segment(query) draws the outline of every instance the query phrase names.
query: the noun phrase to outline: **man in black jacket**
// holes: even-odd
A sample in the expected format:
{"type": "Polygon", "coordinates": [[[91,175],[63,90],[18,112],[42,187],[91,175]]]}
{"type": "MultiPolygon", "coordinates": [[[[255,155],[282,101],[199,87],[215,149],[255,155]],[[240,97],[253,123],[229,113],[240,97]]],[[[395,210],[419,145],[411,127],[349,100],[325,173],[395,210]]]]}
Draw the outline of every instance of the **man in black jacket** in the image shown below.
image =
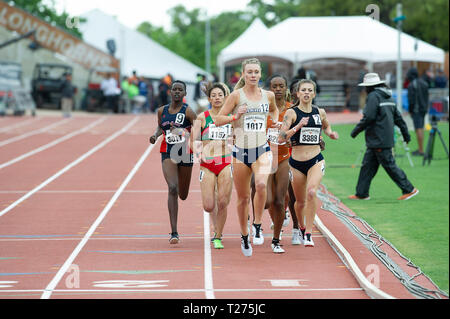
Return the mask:
{"type": "Polygon", "coordinates": [[[418,70],[414,67],[409,69],[407,73],[407,77],[410,82],[407,89],[408,91],[408,95],[409,113],[411,114],[418,143],[418,150],[412,152],[412,155],[420,156],[424,155],[423,147],[424,133],[424,120],[425,116],[428,111],[429,100],[428,83],[424,80],[418,77],[418,70]]]}
{"type": "Polygon", "coordinates": [[[364,108],[363,117],[350,134],[354,138],[365,129],[365,137],[367,149],[364,156],[356,188],[356,194],[348,197],[351,199],[370,199],[369,194],[370,183],[376,174],[380,164],[381,164],[391,178],[402,191],[403,195],[398,198],[400,200],[406,200],[418,194],[419,191],[415,188],[407,178],[406,174],[396,165],[392,152],[394,145],[394,133],[395,125],[399,127],[405,142],[409,143],[410,139],[410,135],[406,124],[397,108],[396,104],[391,96],[391,91],[376,73],[369,73],[364,76],[364,81],[358,85],[365,87],[367,92],[366,104],[364,108]]]}

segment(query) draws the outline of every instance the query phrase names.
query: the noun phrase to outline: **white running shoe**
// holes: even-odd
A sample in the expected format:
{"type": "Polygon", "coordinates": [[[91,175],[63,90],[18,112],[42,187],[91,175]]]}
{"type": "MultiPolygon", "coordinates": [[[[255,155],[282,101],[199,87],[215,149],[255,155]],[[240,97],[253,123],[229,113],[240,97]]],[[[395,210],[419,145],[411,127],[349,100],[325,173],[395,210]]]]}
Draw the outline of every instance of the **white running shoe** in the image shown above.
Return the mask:
{"type": "Polygon", "coordinates": [[[272,246],[272,251],[275,253],[282,253],[286,252],[284,250],[279,243],[279,240],[277,240],[273,239],[272,241],[271,248],[272,246]]]}
{"type": "Polygon", "coordinates": [[[250,244],[248,239],[248,235],[245,236],[241,235],[241,249],[244,255],[244,256],[248,257],[252,256],[252,248],[251,244],[250,244]]]}
{"type": "Polygon", "coordinates": [[[257,225],[259,226],[254,226],[257,224],[253,224],[252,227],[252,241],[254,245],[262,245],[264,242],[264,238],[261,226],[261,224],[257,225]]]}
{"type": "Polygon", "coordinates": [[[302,234],[302,232],[298,229],[294,228],[292,231],[292,238],[291,243],[294,245],[299,245],[304,244],[304,240],[302,234]]]}
{"type": "Polygon", "coordinates": [[[304,246],[307,247],[314,247],[314,243],[312,239],[312,235],[310,233],[306,233],[308,234],[305,234],[304,241],[304,246]]]}
{"type": "Polygon", "coordinates": [[[286,227],[289,225],[290,218],[290,215],[288,210],[286,210],[285,213],[285,217],[283,223],[284,224],[281,226],[286,227]]]}

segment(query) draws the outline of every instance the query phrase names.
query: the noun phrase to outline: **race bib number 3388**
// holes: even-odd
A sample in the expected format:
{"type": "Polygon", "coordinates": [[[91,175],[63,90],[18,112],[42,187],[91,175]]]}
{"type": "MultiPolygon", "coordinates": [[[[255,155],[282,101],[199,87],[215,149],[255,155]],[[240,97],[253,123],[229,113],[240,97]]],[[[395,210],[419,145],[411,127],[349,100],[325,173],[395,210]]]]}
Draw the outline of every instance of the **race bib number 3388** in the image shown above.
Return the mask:
{"type": "Polygon", "coordinates": [[[301,129],[299,142],[303,144],[317,144],[319,143],[320,133],[320,128],[302,127],[301,129]]]}

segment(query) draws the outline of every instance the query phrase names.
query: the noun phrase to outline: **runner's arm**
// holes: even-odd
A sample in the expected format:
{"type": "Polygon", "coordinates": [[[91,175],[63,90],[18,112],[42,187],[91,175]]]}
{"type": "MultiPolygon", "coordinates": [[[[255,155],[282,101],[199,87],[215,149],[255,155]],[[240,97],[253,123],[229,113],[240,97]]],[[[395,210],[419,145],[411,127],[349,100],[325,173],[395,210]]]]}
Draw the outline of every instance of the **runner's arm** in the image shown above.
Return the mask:
{"type": "Polygon", "coordinates": [[[238,112],[238,113],[234,115],[227,115],[233,113],[234,108],[235,108],[239,101],[239,96],[237,91],[234,91],[229,95],[221,109],[219,113],[215,118],[214,122],[216,126],[222,126],[230,123],[238,119],[239,119],[242,114],[238,112]]]}
{"type": "Polygon", "coordinates": [[[279,119],[279,112],[278,107],[277,107],[274,93],[270,91],[267,91],[269,102],[269,116],[271,116],[273,123],[277,123],[279,119]]]}
{"type": "Polygon", "coordinates": [[[326,135],[332,139],[337,140],[339,137],[338,133],[334,131],[332,131],[331,126],[327,118],[325,110],[319,108],[319,113],[321,117],[323,131],[325,135],[326,135]]]}
{"type": "Polygon", "coordinates": [[[156,129],[154,134],[151,137],[150,135],[149,141],[151,144],[155,144],[159,136],[163,134],[163,132],[160,126],[161,122],[161,117],[162,109],[164,108],[159,108],[158,111],[158,125],[156,129]]]}
{"type": "Polygon", "coordinates": [[[282,144],[283,143],[287,142],[295,133],[298,129],[295,128],[299,125],[297,125],[293,128],[290,129],[290,127],[295,120],[296,120],[296,115],[294,110],[288,109],[285,114],[280,131],[278,139],[278,143],[282,144]]]}

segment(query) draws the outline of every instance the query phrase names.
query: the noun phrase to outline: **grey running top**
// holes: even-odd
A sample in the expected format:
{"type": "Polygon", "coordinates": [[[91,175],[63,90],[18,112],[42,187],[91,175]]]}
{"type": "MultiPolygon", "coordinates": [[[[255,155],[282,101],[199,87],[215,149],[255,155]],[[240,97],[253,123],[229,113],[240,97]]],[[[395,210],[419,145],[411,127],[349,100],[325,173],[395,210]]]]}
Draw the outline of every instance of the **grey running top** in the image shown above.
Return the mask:
{"type": "Polygon", "coordinates": [[[244,114],[237,120],[233,124],[235,138],[235,144],[237,147],[246,149],[259,147],[267,142],[266,130],[267,122],[267,118],[269,111],[269,103],[266,90],[260,89],[262,96],[259,101],[250,101],[245,94],[242,87],[239,91],[240,96],[238,105],[233,109],[235,114],[241,105],[247,104],[247,113],[244,114]]]}

